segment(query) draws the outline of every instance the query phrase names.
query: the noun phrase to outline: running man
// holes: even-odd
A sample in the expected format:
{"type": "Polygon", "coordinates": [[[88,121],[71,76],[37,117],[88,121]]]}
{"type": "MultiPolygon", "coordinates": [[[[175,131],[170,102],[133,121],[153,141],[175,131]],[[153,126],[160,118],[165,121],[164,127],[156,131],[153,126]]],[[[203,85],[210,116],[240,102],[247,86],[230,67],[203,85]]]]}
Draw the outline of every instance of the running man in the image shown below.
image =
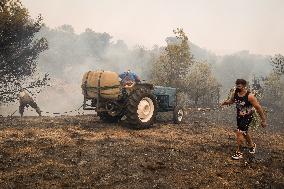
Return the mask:
{"type": "Polygon", "coordinates": [[[244,79],[237,79],[235,85],[236,83],[236,88],[235,92],[231,97],[229,100],[224,101],[221,105],[222,106],[226,105],[230,105],[234,103],[236,104],[237,114],[237,132],[236,130],[237,148],[236,152],[232,157],[232,158],[237,160],[243,158],[243,153],[242,155],[241,149],[244,139],[245,139],[249,147],[249,153],[250,153],[254,154],[256,150],[256,145],[252,140],[251,136],[248,132],[249,126],[253,118],[253,114],[255,109],[260,116],[261,120],[261,126],[266,128],[267,124],[266,118],[265,116],[262,108],[253,94],[249,91],[248,91],[246,87],[247,83],[244,79]]]}

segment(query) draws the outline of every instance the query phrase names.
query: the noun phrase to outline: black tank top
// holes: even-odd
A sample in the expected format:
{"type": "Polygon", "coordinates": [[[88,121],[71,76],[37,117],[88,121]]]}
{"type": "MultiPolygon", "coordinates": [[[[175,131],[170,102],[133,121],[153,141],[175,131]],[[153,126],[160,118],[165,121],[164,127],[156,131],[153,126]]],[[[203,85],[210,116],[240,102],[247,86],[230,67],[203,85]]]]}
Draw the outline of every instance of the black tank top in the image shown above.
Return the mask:
{"type": "Polygon", "coordinates": [[[236,106],[237,112],[237,116],[248,116],[252,115],[253,111],[253,107],[251,103],[249,102],[248,97],[250,93],[248,90],[247,93],[242,97],[239,96],[237,92],[234,95],[234,99],[236,106]]]}

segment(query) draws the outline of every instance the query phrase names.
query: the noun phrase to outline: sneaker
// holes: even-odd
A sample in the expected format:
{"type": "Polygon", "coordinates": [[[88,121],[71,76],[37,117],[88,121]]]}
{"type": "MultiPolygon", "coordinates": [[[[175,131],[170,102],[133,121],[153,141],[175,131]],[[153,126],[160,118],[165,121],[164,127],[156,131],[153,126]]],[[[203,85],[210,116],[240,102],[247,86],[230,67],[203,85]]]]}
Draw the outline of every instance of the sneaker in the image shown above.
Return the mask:
{"type": "Polygon", "coordinates": [[[236,152],[232,157],[232,159],[238,160],[242,158],[243,158],[243,154],[240,152],[236,152]]]}
{"type": "Polygon", "coordinates": [[[256,144],[254,142],[254,146],[249,149],[249,153],[254,154],[256,151],[256,144]]]}

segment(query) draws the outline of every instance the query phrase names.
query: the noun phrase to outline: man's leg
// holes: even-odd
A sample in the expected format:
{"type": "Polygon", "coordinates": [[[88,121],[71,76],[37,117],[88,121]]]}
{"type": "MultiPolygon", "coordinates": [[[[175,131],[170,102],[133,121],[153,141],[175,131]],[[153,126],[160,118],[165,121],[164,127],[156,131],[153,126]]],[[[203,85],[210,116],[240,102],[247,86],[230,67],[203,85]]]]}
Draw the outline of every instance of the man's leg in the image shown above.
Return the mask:
{"type": "Polygon", "coordinates": [[[30,106],[35,109],[39,116],[41,116],[41,111],[37,104],[33,101],[29,103],[30,106]]]}
{"type": "Polygon", "coordinates": [[[242,158],[243,158],[243,156],[241,150],[241,149],[244,139],[242,131],[238,129],[236,132],[237,145],[237,149],[235,153],[232,157],[233,159],[238,160],[242,158]]]}
{"type": "Polygon", "coordinates": [[[232,157],[233,159],[238,160],[242,158],[243,157],[241,151],[242,145],[244,140],[243,133],[241,128],[242,124],[240,117],[237,117],[237,125],[238,127],[236,132],[237,148],[236,152],[235,153],[232,157]]]}
{"type": "Polygon", "coordinates": [[[237,152],[241,152],[241,150],[243,143],[244,140],[243,133],[239,130],[236,131],[237,145],[237,152]]]}
{"type": "Polygon", "coordinates": [[[23,116],[25,105],[21,104],[20,104],[19,108],[19,112],[21,116],[22,118],[23,116]]]}
{"type": "Polygon", "coordinates": [[[244,135],[245,138],[248,146],[249,146],[249,152],[253,154],[253,152],[254,154],[256,149],[256,145],[257,144],[253,143],[251,136],[248,132],[249,126],[252,120],[253,116],[252,115],[247,117],[246,116],[245,123],[245,127],[244,127],[246,131],[244,135]]]}
{"type": "Polygon", "coordinates": [[[245,138],[247,143],[249,147],[253,147],[254,145],[254,144],[249,133],[247,133],[244,135],[244,139],[245,138]]]}
{"type": "Polygon", "coordinates": [[[249,153],[254,154],[256,151],[256,144],[254,143],[253,142],[249,133],[245,133],[247,134],[244,136],[246,140],[248,145],[249,145],[249,153]]]}
{"type": "Polygon", "coordinates": [[[38,113],[39,116],[41,116],[41,111],[39,107],[37,105],[37,108],[35,108],[37,113],[38,113]]]}

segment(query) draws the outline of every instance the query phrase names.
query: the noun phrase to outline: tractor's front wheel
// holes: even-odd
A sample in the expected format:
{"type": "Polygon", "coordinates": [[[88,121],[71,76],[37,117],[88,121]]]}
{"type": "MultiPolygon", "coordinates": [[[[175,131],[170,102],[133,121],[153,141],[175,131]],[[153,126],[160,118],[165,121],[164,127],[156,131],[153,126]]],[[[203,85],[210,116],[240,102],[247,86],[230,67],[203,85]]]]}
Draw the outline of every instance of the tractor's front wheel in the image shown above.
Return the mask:
{"type": "Polygon", "coordinates": [[[174,109],[173,115],[174,123],[177,124],[181,123],[183,121],[184,115],[185,114],[183,108],[178,106],[177,105],[174,109]]]}
{"type": "Polygon", "coordinates": [[[141,129],[146,128],[150,128],[148,127],[152,126],[155,121],[157,113],[157,102],[156,98],[149,89],[143,88],[139,88],[141,89],[137,89],[130,94],[127,104],[126,109],[126,119],[127,123],[131,125],[141,129]]]}

